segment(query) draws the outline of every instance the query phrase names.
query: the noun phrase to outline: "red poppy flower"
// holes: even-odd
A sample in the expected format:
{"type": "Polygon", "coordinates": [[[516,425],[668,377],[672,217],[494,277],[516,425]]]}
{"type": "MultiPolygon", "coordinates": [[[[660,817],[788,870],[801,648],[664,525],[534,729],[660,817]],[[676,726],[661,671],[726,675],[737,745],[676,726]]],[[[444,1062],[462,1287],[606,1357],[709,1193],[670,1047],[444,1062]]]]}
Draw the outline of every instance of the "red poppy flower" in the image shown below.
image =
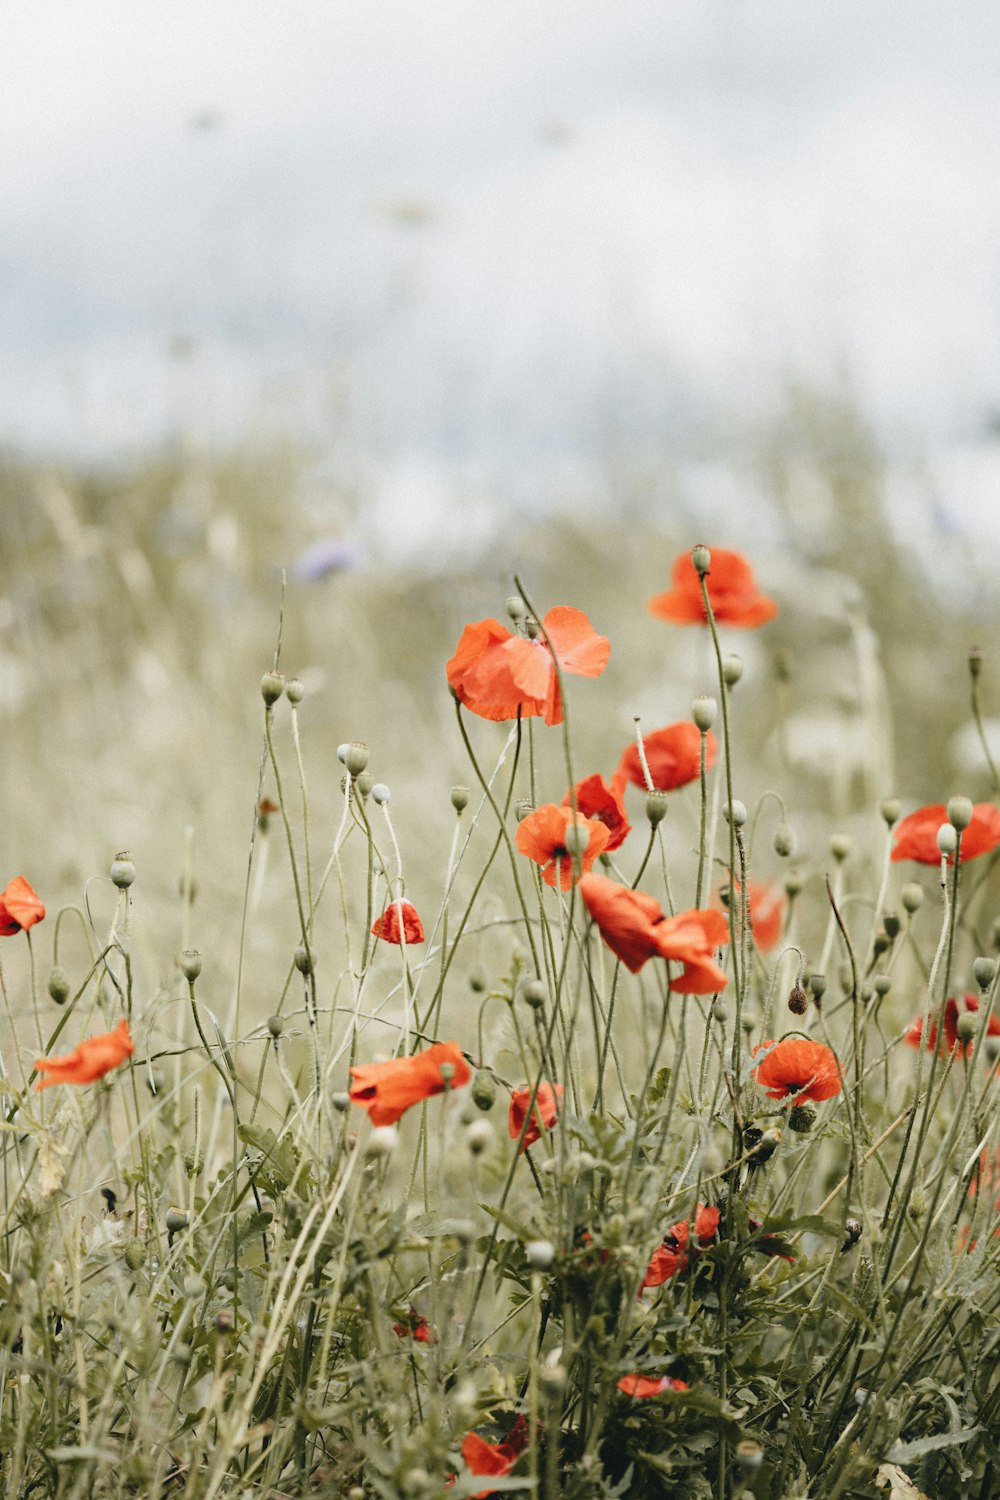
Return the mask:
{"type": "Polygon", "coordinates": [[[416,1054],[382,1062],[354,1066],[349,1070],[353,1080],[349,1090],[350,1101],[367,1109],[372,1126],[393,1125],[413,1105],[446,1090],[461,1088],[471,1080],[472,1071],[456,1041],[436,1043],[416,1054]],[[447,1083],[440,1070],[445,1063],[451,1067],[452,1073],[447,1083]]]}
{"type": "MultiPolygon", "coordinates": [[[[690,1223],[685,1219],[673,1225],[667,1232],[662,1242],[653,1253],[640,1288],[658,1286],[685,1269],[689,1262],[690,1223]]],[[[716,1236],[720,1219],[720,1208],[697,1203],[694,1227],[695,1250],[706,1247],[716,1236]]]]}
{"type": "MultiPolygon", "coordinates": [[[[909,860],[937,866],[942,856],[937,843],[937,833],[942,824],[948,822],[946,804],[932,804],[919,809],[899,821],[894,827],[894,844],[891,857],[893,861],[909,860]]],[[[960,855],[963,860],[975,858],[991,851],[1000,844],[1000,811],[991,803],[981,803],[974,806],[972,819],[961,835],[960,855]]],[[[948,856],[948,863],[953,865],[955,856],[948,856]]]]}
{"type": "MultiPolygon", "coordinates": [[[[755,628],[771,620],[777,614],[778,604],[758,591],[751,565],[740,552],[712,547],[711,564],[706,579],[708,595],[716,622],[740,628],[755,628]]],[[[671,589],[647,601],[650,613],[676,624],[705,624],[707,619],[699,576],[688,551],[676,559],[671,570],[671,589]]]]}
{"type": "Polygon", "coordinates": [[[808,1099],[819,1101],[835,1096],[841,1091],[841,1081],[836,1057],[830,1048],[821,1043],[789,1036],[775,1044],[769,1041],[763,1045],[774,1049],[752,1070],[769,1097],[779,1099],[795,1094],[797,1101],[808,1099]]]}
{"type": "Polygon", "coordinates": [[[86,1039],[70,1052],[61,1056],[37,1059],[34,1066],[37,1073],[49,1075],[39,1079],[35,1087],[39,1091],[57,1084],[85,1085],[94,1082],[124,1062],[135,1051],[127,1020],[123,1018],[112,1032],[86,1039]]]}
{"type": "Polygon", "coordinates": [[[632,972],[638,972],[649,958],[655,955],[684,964],[684,971],[669,984],[672,991],[684,993],[718,993],[727,983],[727,976],[714,960],[715,948],[729,941],[728,924],[720,912],[693,910],[668,919],[654,898],[621,885],[603,876],[589,873],[580,880],[578,889],[605,942],[632,972]]]}
{"type": "Polygon", "coordinates": [[[609,829],[603,822],[578,815],[575,819],[571,807],[545,803],[527,815],[518,825],[515,837],[519,850],[542,867],[542,879],[553,888],[558,880],[561,889],[567,890],[573,882],[574,861],[566,846],[567,832],[575,823],[589,834],[587,846],[580,858],[582,869],[588,871],[599,854],[607,848],[610,837],[609,829]]]}
{"type": "Polygon", "coordinates": [[[372,934],[381,939],[391,943],[400,944],[399,908],[402,907],[403,933],[407,945],[420,943],[425,940],[424,928],[420,917],[414,905],[406,899],[392,901],[373,925],[371,929],[372,934]]]}
{"type": "MultiPolygon", "coordinates": [[[[506,1440],[498,1444],[490,1444],[474,1432],[468,1433],[463,1441],[461,1450],[463,1459],[469,1472],[475,1475],[501,1477],[509,1472],[528,1443],[529,1431],[525,1418],[519,1415],[513,1424],[506,1440]]],[[[483,1500],[497,1492],[489,1488],[475,1493],[474,1500],[483,1500]]]]}
{"type": "MultiPolygon", "coordinates": [[[[454,694],[471,712],[494,721],[541,715],[549,726],[562,723],[563,713],[553,652],[542,635],[533,640],[513,634],[493,618],[466,625],[453,657],[447,662],[447,680],[454,694]]],[[[542,622],[562,672],[590,677],[600,676],[609,660],[610,642],[596,633],[584,613],[571,607],[557,606],[547,613],[542,622]]]]}
{"type": "MultiPolygon", "coordinates": [[[[944,1045],[940,1050],[945,1054],[959,1048],[961,1055],[970,1055],[974,1047],[972,1039],[962,1044],[958,1039],[957,1026],[959,1015],[964,1012],[976,1014],[979,1010],[979,999],[975,994],[967,993],[959,999],[950,997],[945,1001],[944,1018],[944,1045]]],[[[927,1020],[926,1046],[933,1051],[938,1042],[937,1021],[931,1016],[917,1018],[907,1032],[906,1039],[911,1045],[919,1047],[924,1040],[924,1024],[927,1020]]],[[[991,1014],[987,1023],[986,1036],[1000,1036],[1000,1018],[991,1014]]]]}
{"type": "Polygon", "coordinates": [[[596,773],[575,784],[572,794],[567,794],[563,801],[563,807],[571,806],[575,796],[577,811],[586,818],[603,823],[608,829],[609,837],[605,852],[610,853],[621,846],[631,831],[620,789],[616,786],[609,786],[601,775],[596,773]]]}
{"type": "Polygon", "coordinates": [[[639,1398],[647,1398],[659,1395],[669,1390],[675,1392],[686,1391],[689,1387],[685,1382],[667,1377],[654,1377],[637,1374],[630,1374],[623,1377],[617,1382],[617,1386],[624,1394],[639,1398]]]}
{"type": "MultiPolygon", "coordinates": [[[[563,1094],[563,1086],[557,1084],[554,1089],[549,1082],[541,1082],[538,1088],[532,1116],[524,1133],[520,1148],[522,1152],[542,1137],[542,1128],[549,1131],[556,1125],[563,1094]]],[[[526,1118],[532,1090],[526,1087],[512,1092],[508,1118],[508,1128],[511,1139],[519,1139],[526,1118]]]]}
{"type": "Polygon", "coordinates": [[[412,1338],[415,1342],[426,1343],[433,1343],[437,1341],[429,1323],[411,1307],[406,1321],[395,1322],[392,1326],[394,1333],[400,1338],[412,1338]]]}
{"type": "Polygon", "coordinates": [[[44,918],[46,908],[25,877],[18,876],[11,880],[0,896],[0,935],[9,936],[31,927],[44,918]]]}
{"type": "MultiPolygon", "coordinates": [[[[701,732],[692,721],[679,721],[643,736],[643,747],[654,788],[665,791],[671,791],[698,779],[700,775],[701,732]]],[[[612,784],[619,789],[628,781],[646,791],[647,786],[636,743],[631,743],[622,753],[612,784]]],[[[706,735],[706,770],[714,764],[718,747],[716,737],[709,731],[706,735]]]]}

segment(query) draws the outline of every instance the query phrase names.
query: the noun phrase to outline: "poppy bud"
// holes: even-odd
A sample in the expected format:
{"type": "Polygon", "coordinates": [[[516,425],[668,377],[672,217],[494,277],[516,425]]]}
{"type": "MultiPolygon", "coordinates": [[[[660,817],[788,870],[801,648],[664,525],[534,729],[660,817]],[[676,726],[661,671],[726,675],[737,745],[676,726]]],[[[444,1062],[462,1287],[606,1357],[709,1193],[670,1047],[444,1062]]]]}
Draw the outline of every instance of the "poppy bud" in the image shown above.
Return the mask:
{"type": "Polygon", "coordinates": [[[700,731],[704,734],[713,727],[717,716],[718,706],[716,699],[710,695],[700,694],[693,699],[692,710],[692,719],[700,731]]]}
{"type": "Polygon", "coordinates": [[[953,796],[948,801],[946,810],[949,823],[956,830],[961,831],[968,827],[973,815],[973,805],[970,799],[964,796],[953,796]]]}
{"type": "Polygon", "coordinates": [[[525,618],[527,611],[526,606],[520,595],[512,595],[507,598],[505,606],[508,617],[513,621],[517,622],[525,618]]]}
{"type": "Polygon", "coordinates": [[[787,1002],[789,1010],[796,1015],[802,1015],[806,1013],[808,1006],[808,995],[801,985],[796,984],[789,993],[787,1002]]]}
{"type": "Polygon", "coordinates": [[[975,1036],[978,1022],[976,1012],[964,1011],[956,1019],[955,1025],[957,1038],[963,1042],[971,1041],[975,1036]]]}
{"type": "Polygon", "coordinates": [[[884,929],[880,928],[875,933],[873,939],[873,955],[879,956],[887,951],[891,945],[891,941],[888,934],[884,929]]]}
{"type": "Polygon", "coordinates": [[[901,805],[898,799],[894,798],[887,798],[882,801],[880,805],[880,811],[883,819],[890,828],[898,821],[901,811],[901,805]]]}
{"type": "Polygon", "coordinates": [[[734,687],[742,677],[744,668],[742,658],[736,654],[730,654],[723,658],[723,679],[727,687],[734,687]]]}
{"type": "Polygon", "coordinates": [[[901,929],[901,922],[897,913],[893,912],[884,912],[882,918],[883,927],[887,935],[891,941],[897,937],[901,929]]]}
{"type": "Polygon", "coordinates": [[[454,785],[451,790],[451,802],[456,813],[461,814],[468,804],[470,795],[469,787],[462,785],[454,785]]]}
{"type": "Polygon", "coordinates": [[[938,849],[943,856],[949,856],[957,851],[958,843],[958,837],[955,827],[950,823],[942,823],[937,831],[936,840],[938,849]]]}
{"type": "Polygon", "coordinates": [[[69,995],[71,986],[67,973],[61,966],[55,966],[51,971],[48,982],[48,993],[54,1002],[61,1005],[65,1002],[69,995]]]}
{"type": "Polygon", "coordinates": [[[287,697],[293,706],[297,706],[302,700],[305,690],[303,683],[299,678],[292,678],[287,680],[285,687],[285,692],[287,697]]]}
{"type": "Polygon", "coordinates": [[[647,793],[645,804],[645,812],[651,828],[656,828],[666,815],[668,808],[668,797],[665,791],[658,789],[654,789],[647,793]]]}
{"type": "Polygon", "coordinates": [[[982,652],[979,647],[974,646],[969,649],[968,658],[968,664],[971,678],[975,681],[979,677],[982,663],[982,652]]]}
{"type": "Polygon", "coordinates": [[[515,803],[515,816],[518,822],[522,822],[530,813],[534,811],[534,804],[530,798],[519,798],[515,803]]]}
{"type": "Polygon", "coordinates": [[[794,851],[794,836],[791,829],[786,825],[782,824],[775,830],[773,845],[775,852],[781,857],[789,857],[794,851]]]}
{"type": "Polygon", "coordinates": [[[126,1265],[131,1271],[135,1272],[141,1269],[147,1260],[147,1248],[144,1241],[136,1238],[130,1238],[125,1247],[124,1256],[126,1265]]]}
{"type": "Polygon", "coordinates": [[[760,1468],[764,1456],[762,1447],[757,1443],[751,1440],[743,1440],[736,1444],[734,1454],[737,1464],[746,1471],[752,1472],[760,1468]]]}
{"type": "Polygon", "coordinates": [[[800,1103],[792,1106],[789,1112],[788,1119],[789,1128],[796,1133],[808,1133],[812,1129],[817,1117],[815,1109],[809,1103],[800,1103]]]}
{"type": "Polygon", "coordinates": [[[901,903],[908,914],[913,915],[922,905],[924,898],[923,888],[915,882],[907,882],[902,888],[900,894],[901,903]]]}
{"type": "Polygon", "coordinates": [[[983,1050],[988,1060],[995,1061],[1000,1053],[1000,1038],[988,1035],[984,1038],[983,1045],[983,1050]]]}
{"type": "Polygon", "coordinates": [[[693,547],[691,554],[692,563],[698,575],[702,577],[709,572],[711,564],[711,551],[705,544],[698,544],[693,547]]]}
{"type": "Polygon", "coordinates": [[[786,877],[784,883],[785,893],[792,899],[801,892],[803,883],[802,877],[800,871],[790,871],[786,877]]]}
{"type": "Polygon", "coordinates": [[[830,842],[830,851],[835,860],[840,863],[847,859],[851,851],[851,840],[849,835],[841,833],[832,836],[830,842]]]}
{"type": "Polygon", "coordinates": [[[446,1087],[451,1084],[455,1071],[455,1067],[453,1063],[445,1061],[439,1064],[439,1074],[446,1087]]]}
{"type": "Polygon", "coordinates": [[[862,1233],[863,1226],[859,1220],[848,1216],[844,1225],[846,1237],[841,1247],[841,1252],[846,1253],[857,1243],[862,1233]]]}
{"type": "Polygon", "coordinates": [[[168,1235],[172,1236],[186,1228],[189,1222],[189,1213],[173,1205],[167,1211],[165,1218],[165,1225],[168,1235]]]}
{"type": "Polygon", "coordinates": [[[815,973],[809,976],[809,988],[818,1007],[819,1006],[825,993],[827,985],[826,976],[820,973],[815,973]]]}
{"type": "Polygon", "coordinates": [[[366,771],[360,774],[355,780],[354,785],[364,801],[373,791],[375,783],[372,774],[366,771]]]}
{"type": "Polygon", "coordinates": [[[269,671],[262,675],[260,685],[261,695],[267,707],[271,707],[281,696],[284,690],[285,682],[283,675],[275,671],[269,671]]]}
{"type": "Polygon", "coordinates": [[[268,1031],[271,1037],[276,1040],[280,1037],[283,1032],[284,1026],[284,1021],[283,1017],[277,1014],[273,1014],[268,1018],[267,1025],[268,1031]]]}
{"type": "Polygon", "coordinates": [[[215,1314],[214,1321],[214,1326],[217,1332],[221,1334],[227,1334],[232,1332],[234,1325],[234,1320],[232,1312],[227,1309],[221,1309],[215,1314]]]}
{"type": "Polygon", "coordinates": [[[875,975],[872,980],[872,987],[875,994],[881,999],[888,993],[891,987],[891,979],[889,975],[880,973],[875,975]]]}
{"type": "Polygon", "coordinates": [[[584,821],[577,821],[567,827],[564,837],[564,845],[567,853],[572,857],[577,859],[582,858],[586,851],[590,840],[590,833],[584,821]]]}
{"type": "Polygon", "coordinates": [[[351,777],[355,778],[365,771],[369,758],[369,750],[366,743],[358,741],[353,741],[342,747],[345,752],[341,760],[351,777]]]}
{"type": "Polygon", "coordinates": [[[719,1024],[724,1025],[728,1017],[728,1009],[725,1002],[718,996],[712,1003],[710,1010],[710,1017],[719,1024]]]}
{"type": "Polygon", "coordinates": [[[371,796],[377,805],[383,806],[389,803],[391,795],[390,788],[384,783],[378,782],[373,785],[371,789],[371,796]]]}
{"type": "Polygon", "coordinates": [[[781,1142],[781,1131],[774,1127],[765,1132],[756,1127],[749,1127],[744,1132],[744,1144],[748,1158],[748,1164],[753,1168],[761,1168],[773,1155],[781,1142]]]}
{"type": "Polygon", "coordinates": [[[471,1090],[471,1098],[478,1109],[484,1112],[490,1111],[496,1098],[496,1082],[492,1075],[484,1070],[479,1070],[473,1080],[471,1090]]]}
{"type": "Polygon", "coordinates": [[[347,1493],[347,1500],[367,1500],[366,1492],[362,1486],[352,1486],[347,1493]]]}
{"type": "MultiPolygon", "coordinates": [[[[984,991],[989,988],[996,974],[996,961],[987,957],[979,957],[974,960],[972,968],[974,978],[979,988],[984,991]]],[[[50,994],[51,992],[51,979],[50,981],[50,994]]]]}
{"type": "Polygon", "coordinates": [[[110,878],[118,889],[127,889],[134,881],[136,872],[129,851],[122,851],[117,854],[110,867],[110,878]]]}
{"type": "Polygon", "coordinates": [[[533,616],[527,616],[525,620],[525,633],[530,640],[536,640],[540,633],[540,627],[538,622],[533,616]]]}
{"type": "Polygon", "coordinates": [[[544,1008],[548,995],[547,988],[542,981],[535,979],[526,984],[523,991],[523,998],[530,1007],[536,1010],[540,1010],[544,1008]]]}
{"type": "Polygon", "coordinates": [[[373,1128],[366,1144],[366,1155],[373,1157],[389,1156],[396,1148],[399,1141],[399,1133],[394,1125],[381,1125],[373,1128]]]}
{"type": "Polygon", "coordinates": [[[467,1128],[465,1134],[466,1144],[471,1154],[477,1156],[490,1147],[495,1139],[495,1132],[488,1121],[480,1119],[472,1122],[467,1128]]]}
{"type": "Polygon", "coordinates": [[[335,1109],[339,1112],[346,1112],[350,1106],[350,1100],[348,1092],[342,1091],[334,1091],[331,1096],[331,1101],[335,1109]]]}
{"type": "Polygon", "coordinates": [[[482,965],[477,964],[469,971],[468,981],[470,989],[475,993],[481,993],[486,990],[488,982],[488,977],[486,972],[482,965]]]}
{"type": "Polygon", "coordinates": [[[536,1240],[525,1243],[525,1255],[529,1265],[535,1270],[546,1270],[550,1268],[555,1256],[555,1248],[549,1240],[536,1240]]]}
{"type": "Polygon", "coordinates": [[[745,825],[748,815],[745,804],[736,798],[724,805],[723,810],[724,817],[736,828],[740,828],[745,825]]]}
{"type": "Polygon", "coordinates": [[[311,950],[301,943],[296,949],[294,955],[294,963],[297,970],[304,975],[310,975],[315,969],[315,959],[311,950]]]}
{"type": "Polygon", "coordinates": [[[182,973],[189,983],[193,983],[199,976],[202,970],[202,959],[199,950],[184,950],[180,955],[178,962],[182,973]]]}

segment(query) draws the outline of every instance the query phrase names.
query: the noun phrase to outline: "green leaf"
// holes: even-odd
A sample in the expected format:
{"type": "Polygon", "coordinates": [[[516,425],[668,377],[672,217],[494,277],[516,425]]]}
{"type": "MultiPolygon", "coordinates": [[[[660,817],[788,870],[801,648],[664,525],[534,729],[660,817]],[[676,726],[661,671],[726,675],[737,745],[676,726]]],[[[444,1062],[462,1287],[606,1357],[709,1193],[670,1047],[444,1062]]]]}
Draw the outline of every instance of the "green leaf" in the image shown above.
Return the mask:
{"type": "Polygon", "coordinates": [[[919,1460],[929,1453],[949,1447],[958,1446],[971,1441],[981,1434],[983,1428],[976,1426],[905,1442],[897,1441],[889,1451],[887,1458],[891,1463],[901,1464],[919,1460]]]}

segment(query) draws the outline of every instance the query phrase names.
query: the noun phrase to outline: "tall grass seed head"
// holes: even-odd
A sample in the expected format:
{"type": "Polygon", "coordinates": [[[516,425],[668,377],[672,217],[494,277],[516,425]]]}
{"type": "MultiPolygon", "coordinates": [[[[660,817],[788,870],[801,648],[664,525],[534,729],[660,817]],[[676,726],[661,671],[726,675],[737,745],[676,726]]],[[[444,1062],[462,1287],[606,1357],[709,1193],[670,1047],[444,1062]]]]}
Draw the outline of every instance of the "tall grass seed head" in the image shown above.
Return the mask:
{"type": "Polygon", "coordinates": [[[695,724],[704,735],[714,726],[719,708],[717,701],[713,696],[706,694],[700,694],[694,698],[692,706],[692,718],[695,724]]]}
{"type": "Polygon", "coordinates": [[[129,851],[120,851],[115,857],[110,866],[110,877],[114,885],[119,889],[127,889],[135,880],[136,870],[129,851]]]}
{"type": "Polygon", "coordinates": [[[260,683],[261,695],[266,706],[270,708],[282,695],[285,685],[285,679],[281,673],[271,670],[263,674],[260,683]]]}

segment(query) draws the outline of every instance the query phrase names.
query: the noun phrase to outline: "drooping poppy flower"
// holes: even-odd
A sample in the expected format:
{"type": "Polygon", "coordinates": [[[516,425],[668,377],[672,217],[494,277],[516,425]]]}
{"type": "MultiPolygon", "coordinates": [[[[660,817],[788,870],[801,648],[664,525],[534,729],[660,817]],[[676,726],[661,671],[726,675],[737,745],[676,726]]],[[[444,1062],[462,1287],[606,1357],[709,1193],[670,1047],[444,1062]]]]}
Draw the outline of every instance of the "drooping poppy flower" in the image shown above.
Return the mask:
{"type": "Polygon", "coordinates": [[[688,1390],[688,1385],[683,1381],[667,1377],[654,1377],[637,1374],[630,1374],[621,1378],[617,1383],[617,1388],[627,1395],[639,1398],[655,1397],[667,1391],[678,1392],[688,1390]]]}
{"type": "Polygon", "coordinates": [[[472,1071],[457,1041],[435,1043],[417,1054],[377,1063],[357,1065],[350,1069],[352,1081],[349,1091],[350,1101],[366,1109],[373,1126],[394,1125],[411,1106],[448,1089],[461,1088],[471,1080],[472,1071]],[[441,1071],[443,1064],[452,1068],[451,1076],[446,1080],[441,1071]]]}
{"type": "Polygon", "coordinates": [[[775,1044],[767,1041],[764,1045],[773,1049],[752,1070],[769,1097],[779,1099],[794,1095],[797,1102],[807,1099],[821,1101],[839,1094],[842,1086],[836,1056],[830,1048],[821,1043],[796,1037],[788,1037],[775,1044]]]}
{"type": "Polygon", "coordinates": [[[650,1259],[640,1289],[658,1286],[688,1267],[690,1254],[710,1244],[717,1234],[720,1217],[720,1208],[697,1203],[694,1226],[694,1246],[691,1245],[691,1229],[689,1220],[679,1221],[670,1228],[650,1259]]]}
{"type": "MultiPolygon", "coordinates": [[[[708,596],[716,622],[740,628],[755,628],[771,620],[779,610],[777,604],[758,590],[751,565],[740,552],[712,547],[710,567],[706,579],[708,596]]],[[[648,609],[652,614],[678,625],[707,623],[700,578],[687,551],[676,559],[671,570],[671,589],[648,600],[648,609]]]]}
{"type": "Polygon", "coordinates": [[[596,773],[575,784],[572,794],[568,793],[563,800],[563,807],[571,807],[574,796],[577,810],[585,818],[603,823],[608,828],[609,838],[604,852],[610,853],[621,846],[631,831],[619,786],[609,786],[601,775],[596,773]]]}
{"type": "Polygon", "coordinates": [[[11,880],[0,896],[0,936],[10,936],[33,926],[44,918],[46,910],[44,904],[24,876],[18,876],[11,880]]]}
{"type": "Polygon", "coordinates": [[[543,625],[553,650],[542,635],[533,640],[513,634],[493,618],[466,625],[454,654],[445,667],[449,685],[456,698],[473,713],[494,721],[541,715],[550,726],[562,723],[563,713],[555,662],[563,673],[593,677],[601,675],[610,656],[609,639],[597,634],[584,613],[568,606],[557,606],[544,615],[543,625]]]}
{"type": "Polygon", "coordinates": [[[85,1085],[94,1082],[123,1063],[135,1051],[127,1020],[123,1018],[112,1032],[99,1035],[82,1041],[70,1052],[61,1056],[37,1059],[34,1065],[36,1071],[44,1075],[35,1085],[39,1091],[57,1084],[85,1085]]]}
{"type": "MultiPolygon", "coordinates": [[[[671,791],[700,778],[701,731],[692,721],[681,721],[643,735],[643,746],[654,789],[671,791]]],[[[622,752],[612,785],[621,790],[627,782],[647,790],[637,744],[633,742],[622,752]]],[[[718,747],[716,737],[709,731],[705,736],[706,770],[714,764],[718,747]]]]}
{"type": "MultiPolygon", "coordinates": [[[[909,860],[930,865],[939,865],[942,856],[937,843],[938,829],[948,821],[946,804],[932,804],[919,809],[900,820],[893,829],[894,841],[891,859],[895,861],[909,860]]],[[[962,861],[975,858],[992,851],[1000,844],[1000,811],[992,803],[981,803],[974,806],[971,820],[961,835],[960,853],[962,861]]],[[[948,864],[954,864],[955,855],[948,856],[948,864]]]]}
{"type": "Polygon", "coordinates": [[[598,820],[577,815],[575,819],[571,808],[552,803],[539,806],[518,824],[515,840],[520,851],[542,867],[542,880],[554,888],[558,880],[561,889],[567,890],[573,882],[574,860],[566,846],[567,831],[575,824],[588,833],[587,845],[580,858],[582,869],[588,872],[598,856],[607,848],[610,836],[608,827],[598,820]]]}
{"type": "MultiPolygon", "coordinates": [[[[525,1130],[520,1149],[524,1151],[541,1137],[543,1128],[548,1131],[556,1125],[564,1091],[562,1085],[552,1085],[544,1081],[539,1084],[531,1117],[525,1130]]],[[[509,1136],[515,1140],[519,1138],[527,1115],[532,1092],[530,1087],[512,1091],[508,1117],[509,1136]]]]}
{"type": "Polygon", "coordinates": [[[405,1321],[394,1322],[392,1326],[394,1333],[401,1339],[409,1337],[420,1343],[433,1343],[437,1341],[430,1324],[411,1306],[405,1321]]]}
{"type": "Polygon", "coordinates": [[[405,898],[390,903],[379,918],[373,923],[371,931],[374,936],[391,943],[400,944],[400,933],[399,910],[401,906],[403,919],[402,930],[407,945],[421,943],[426,939],[423,924],[415,906],[405,898]]]}
{"type": "MultiPolygon", "coordinates": [[[[461,1450],[463,1459],[469,1472],[475,1475],[501,1477],[511,1471],[530,1439],[527,1420],[520,1414],[512,1426],[506,1440],[498,1444],[490,1444],[474,1432],[468,1433],[463,1441],[461,1450]]],[[[476,1493],[473,1500],[484,1500],[496,1492],[487,1488],[476,1493]]]]}
{"type": "Polygon", "coordinates": [[[727,984],[727,977],[714,958],[715,949],[729,941],[728,924],[719,911],[693,910],[668,919],[654,898],[621,885],[603,876],[588,874],[580,880],[578,889],[605,942],[633,973],[638,971],[650,957],[657,956],[684,964],[683,972],[669,983],[671,991],[696,994],[717,993],[727,984]]]}
{"type": "MultiPolygon", "coordinates": [[[[977,1014],[980,1007],[979,999],[975,994],[967,993],[959,998],[950,997],[945,1001],[944,1014],[944,1044],[939,1050],[944,1054],[957,1050],[964,1056],[970,1055],[974,1048],[974,1040],[967,1040],[963,1043],[959,1040],[957,1027],[960,1014],[965,1013],[977,1014]]],[[[937,1022],[935,1016],[917,1017],[906,1034],[907,1043],[918,1048],[923,1043],[932,1052],[938,1044],[937,1022]],[[925,1042],[925,1020],[927,1024],[925,1042]]],[[[991,1014],[987,1022],[986,1036],[1000,1036],[1000,1017],[991,1014]]]]}

